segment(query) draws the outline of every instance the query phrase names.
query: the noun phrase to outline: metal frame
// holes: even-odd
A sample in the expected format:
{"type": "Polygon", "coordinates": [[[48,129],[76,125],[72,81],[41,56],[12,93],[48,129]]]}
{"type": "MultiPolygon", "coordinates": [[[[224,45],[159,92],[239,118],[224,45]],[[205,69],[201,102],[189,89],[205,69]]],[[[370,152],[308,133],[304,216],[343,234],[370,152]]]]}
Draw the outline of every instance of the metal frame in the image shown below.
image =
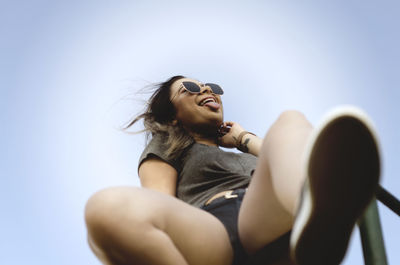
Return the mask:
{"type": "Polygon", "coordinates": [[[362,245],[365,264],[368,265],[388,265],[387,258],[384,243],[381,225],[379,215],[377,204],[377,199],[381,202],[391,210],[395,213],[400,216],[400,201],[382,187],[378,185],[378,189],[376,195],[376,199],[373,200],[366,210],[364,214],[360,219],[358,223],[362,245]]]}

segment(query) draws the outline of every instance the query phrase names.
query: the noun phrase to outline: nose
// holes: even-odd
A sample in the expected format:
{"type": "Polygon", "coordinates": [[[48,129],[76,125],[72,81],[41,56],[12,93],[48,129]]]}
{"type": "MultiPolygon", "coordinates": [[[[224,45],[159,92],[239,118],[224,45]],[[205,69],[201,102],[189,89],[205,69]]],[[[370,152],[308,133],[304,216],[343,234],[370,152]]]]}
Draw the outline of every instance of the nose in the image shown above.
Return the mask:
{"type": "Polygon", "coordinates": [[[208,86],[204,85],[202,88],[200,93],[204,93],[208,92],[209,93],[213,93],[212,89],[208,86]]]}

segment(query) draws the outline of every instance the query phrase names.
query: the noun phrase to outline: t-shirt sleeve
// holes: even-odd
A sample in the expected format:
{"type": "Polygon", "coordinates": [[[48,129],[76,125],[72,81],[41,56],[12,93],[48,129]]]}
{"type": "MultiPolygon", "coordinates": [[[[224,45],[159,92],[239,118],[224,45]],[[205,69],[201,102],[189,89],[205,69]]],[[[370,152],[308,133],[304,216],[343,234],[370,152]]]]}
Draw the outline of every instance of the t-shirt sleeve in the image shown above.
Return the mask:
{"type": "Polygon", "coordinates": [[[166,144],[167,140],[165,136],[159,135],[154,135],[153,137],[147,146],[146,146],[139,159],[138,168],[139,170],[140,165],[147,159],[152,157],[156,157],[162,160],[170,165],[176,169],[179,174],[180,171],[180,164],[177,159],[173,159],[169,158],[166,154],[166,149],[167,151],[168,147],[166,144]]]}

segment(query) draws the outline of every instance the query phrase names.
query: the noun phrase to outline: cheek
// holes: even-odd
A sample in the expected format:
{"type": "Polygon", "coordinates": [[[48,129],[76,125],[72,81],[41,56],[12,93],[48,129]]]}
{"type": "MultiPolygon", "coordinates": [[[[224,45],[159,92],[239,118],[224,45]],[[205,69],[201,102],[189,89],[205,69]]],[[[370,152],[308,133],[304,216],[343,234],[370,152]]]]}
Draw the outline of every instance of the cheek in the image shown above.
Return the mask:
{"type": "Polygon", "coordinates": [[[182,105],[177,108],[176,115],[177,120],[184,124],[191,123],[195,122],[197,120],[198,116],[196,112],[196,108],[191,105],[190,106],[186,105],[182,105]]]}

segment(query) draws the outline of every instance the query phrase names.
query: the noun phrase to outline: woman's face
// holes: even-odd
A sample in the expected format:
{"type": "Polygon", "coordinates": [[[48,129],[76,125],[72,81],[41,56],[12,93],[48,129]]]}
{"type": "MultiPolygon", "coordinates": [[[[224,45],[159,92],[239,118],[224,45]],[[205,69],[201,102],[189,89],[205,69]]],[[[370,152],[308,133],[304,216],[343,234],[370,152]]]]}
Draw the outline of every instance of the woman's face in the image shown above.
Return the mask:
{"type": "Polygon", "coordinates": [[[196,80],[188,78],[183,78],[176,81],[172,84],[170,98],[176,110],[176,121],[190,131],[200,133],[205,131],[210,132],[215,132],[223,121],[223,113],[222,102],[220,96],[212,93],[211,88],[196,80]],[[200,93],[192,93],[183,88],[182,83],[187,81],[194,82],[200,86],[200,93]]]}

